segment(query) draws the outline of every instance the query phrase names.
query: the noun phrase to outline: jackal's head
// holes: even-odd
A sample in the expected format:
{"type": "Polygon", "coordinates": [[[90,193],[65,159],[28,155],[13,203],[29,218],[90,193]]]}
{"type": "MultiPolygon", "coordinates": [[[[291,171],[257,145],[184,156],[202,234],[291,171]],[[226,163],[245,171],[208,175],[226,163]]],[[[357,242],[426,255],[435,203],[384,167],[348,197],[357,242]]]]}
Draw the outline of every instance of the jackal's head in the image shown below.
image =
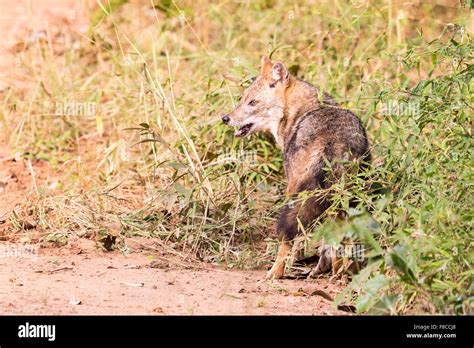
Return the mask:
{"type": "Polygon", "coordinates": [[[238,127],[234,135],[238,137],[243,137],[259,131],[271,131],[275,136],[278,129],[279,124],[284,115],[285,101],[285,91],[289,84],[290,80],[289,72],[281,62],[276,62],[272,63],[268,57],[264,56],[262,59],[261,73],[246,90],[239,104],[235,110],[228,114],[222,117],[222,121],[230,126],[238,127]]]}

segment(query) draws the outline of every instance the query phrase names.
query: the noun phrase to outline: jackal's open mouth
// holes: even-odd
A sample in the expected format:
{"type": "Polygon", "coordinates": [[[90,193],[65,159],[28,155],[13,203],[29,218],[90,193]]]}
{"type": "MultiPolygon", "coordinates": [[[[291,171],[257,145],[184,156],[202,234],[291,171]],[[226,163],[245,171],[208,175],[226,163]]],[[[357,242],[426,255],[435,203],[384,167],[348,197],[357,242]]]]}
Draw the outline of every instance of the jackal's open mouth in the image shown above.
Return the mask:
{"type": "Polygon", "coordinates": [[[237,130],[236,129],[235,136],[238,137],[242,137],[247,135],[251,129],[254,124],[253,123],[249,123],[244,125],[237,130]]]}

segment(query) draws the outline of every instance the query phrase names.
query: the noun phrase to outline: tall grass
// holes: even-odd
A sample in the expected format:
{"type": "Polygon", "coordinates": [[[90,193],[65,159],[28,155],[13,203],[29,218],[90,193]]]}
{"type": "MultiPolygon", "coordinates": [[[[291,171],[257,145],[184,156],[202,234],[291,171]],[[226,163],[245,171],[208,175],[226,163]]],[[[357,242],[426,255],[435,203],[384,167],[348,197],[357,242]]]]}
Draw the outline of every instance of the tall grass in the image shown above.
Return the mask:
{"type": "Polygon", "coordinates": [[[87,36],[64,31],[63,42],[39,41],[21,53],[21,71],[32,80],[29,91],[11,90],[4,93],[2,127],[12,146],[27,159],[48,161],[60,179],[54,191],[47,182],[11,216],[11,236],[27,234],[20,221],[26,217],[35,219],[43,240],[65,243],[72,234],[100,239],[110,234],[118,236],[117,248],[127,248],[120,238],[137,235],[153,238],[168,249],[232,267],[253,268],[268,264],[275,249],[273,225],[285,198],[281,155],[270,136],[260,135],[242,140],[234,139],[232,131],[219,123],[219,115],[235,107],[242,90],[257,73],[260,56],[265,53],[286,62],[293,74],[319,85],[344,105],[356,112],[367,126],[374,159],[367,181],[360,177],[348,178],[334,186],[333,204],[327,215],[335,215],[341,207],[349,212],[348,222],[324,220],[306,240],[323,238],[336,246],[347,235],[364,242],[369,262],[337,299],[354,302],[359,313],[472,313],[472,143],[472,35],[467,32],[468,10],[459,5],[455,8],[418,3],[407,5],[389,2],[325,2],[309,4],[280,1],[225,2],[158,1],[100,6],[87,36]],[[88,103],[96,107],[91,115],[80,108],[88,103]],[[359,204],[349,209],[349,201],[359,204]]]}

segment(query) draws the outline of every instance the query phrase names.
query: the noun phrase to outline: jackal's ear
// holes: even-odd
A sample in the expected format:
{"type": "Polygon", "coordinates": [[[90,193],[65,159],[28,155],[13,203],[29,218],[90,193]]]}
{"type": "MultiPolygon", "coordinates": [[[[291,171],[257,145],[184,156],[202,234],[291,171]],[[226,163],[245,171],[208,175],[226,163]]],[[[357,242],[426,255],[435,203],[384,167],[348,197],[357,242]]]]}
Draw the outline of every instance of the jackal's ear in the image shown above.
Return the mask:
{"type": "Polygon", "coordinates": [[[287,81],[289,77],[289,73],[287,69],[283,63],[279,62],[275,62],[272,67],[272,76],[275,81],[283,81],[281,82],[287,81]]]}
{"type": "Polygon", "coordinates": [[[271,60],[267,57],[269,56],[262,56],[261,63],[261,75],[267,75],[271,70],[272,65],[271,60]]]}

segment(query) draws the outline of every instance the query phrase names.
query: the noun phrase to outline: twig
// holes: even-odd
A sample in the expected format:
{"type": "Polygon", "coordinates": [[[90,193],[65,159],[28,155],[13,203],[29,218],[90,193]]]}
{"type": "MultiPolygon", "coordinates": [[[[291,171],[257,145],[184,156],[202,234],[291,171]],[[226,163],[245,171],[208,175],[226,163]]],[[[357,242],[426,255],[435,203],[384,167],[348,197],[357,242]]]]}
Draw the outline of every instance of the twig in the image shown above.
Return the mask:
{"type": "Polygon", "coordinates": [[[37,185],[36,180],[35,174],[33,168],[31,161],[31,159],[28,159],[28,167],[30,172],[32,176],[33,186],[38,197],[40,196],[37,185]]]}

